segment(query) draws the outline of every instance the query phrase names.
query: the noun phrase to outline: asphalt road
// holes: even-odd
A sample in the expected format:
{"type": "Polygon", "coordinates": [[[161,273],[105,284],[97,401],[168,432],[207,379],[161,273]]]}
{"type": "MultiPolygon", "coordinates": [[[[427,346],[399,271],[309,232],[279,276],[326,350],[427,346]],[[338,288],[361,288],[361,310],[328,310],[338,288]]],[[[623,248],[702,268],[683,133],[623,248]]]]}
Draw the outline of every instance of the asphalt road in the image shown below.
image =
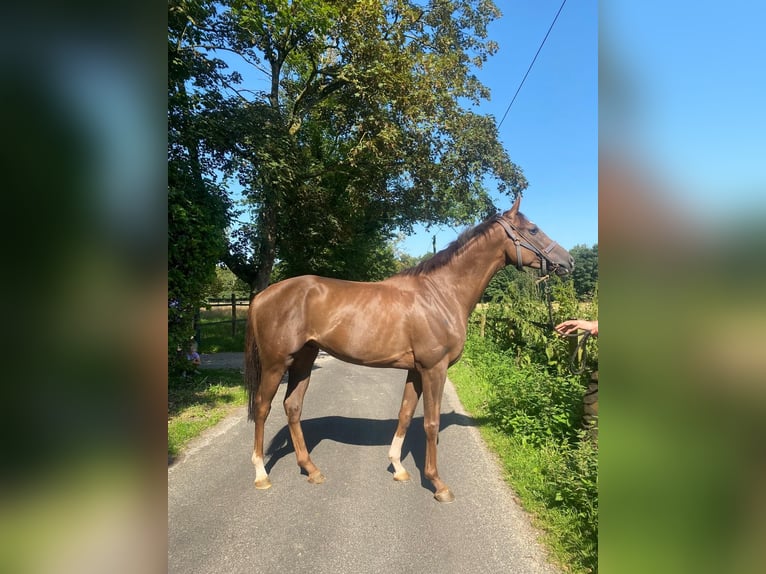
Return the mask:
{"type": "MultiPolygon", "coordinates": [[[[251,461],[253,427],[243,408],[198,439],[168,470],[168,573],[227,573],[355,574],[387,572],[418,573],[557,573],[548,562],[526,515],[513,500],[513,493],[502,480],[499,467],[482,442],[469,417],[464,415],[451,383],[447,383],[442,411],[438,457],[440,474],[457,498],[451,505],[435,502],[430,482],[422,478],[425,444],[421,402],[403,447],[402,461],[414,479],[408,483],[395,483],[386,454],[395,428],[405,371],[356,367],[320,354],[304,404],[303,429],[312,458],[328,480],[322,485],[309,484],[296,463],[281,403],[286,385],[281,385],[266,425],[267,469],[274,487],[262,492],[253,487],[254,471],[251,461]]],[[[233,356],[233,366],[241,364],[241,357],[233,356]]]]}

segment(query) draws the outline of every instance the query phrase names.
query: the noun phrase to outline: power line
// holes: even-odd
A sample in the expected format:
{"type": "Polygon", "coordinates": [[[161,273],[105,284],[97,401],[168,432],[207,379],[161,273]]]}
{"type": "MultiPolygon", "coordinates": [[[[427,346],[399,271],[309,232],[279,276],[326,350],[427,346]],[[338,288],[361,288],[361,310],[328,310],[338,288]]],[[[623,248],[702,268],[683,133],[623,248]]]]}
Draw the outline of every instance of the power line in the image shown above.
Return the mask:
{"type": "Polygon", "coordinates": [[[498,129],[501,127],[511,107],[515,101],[517,96],[532,68],[555,23],[567,0],[563,0],[563,1],[550,26],[525,74],[512,99],[498,125],[498,129]]]}

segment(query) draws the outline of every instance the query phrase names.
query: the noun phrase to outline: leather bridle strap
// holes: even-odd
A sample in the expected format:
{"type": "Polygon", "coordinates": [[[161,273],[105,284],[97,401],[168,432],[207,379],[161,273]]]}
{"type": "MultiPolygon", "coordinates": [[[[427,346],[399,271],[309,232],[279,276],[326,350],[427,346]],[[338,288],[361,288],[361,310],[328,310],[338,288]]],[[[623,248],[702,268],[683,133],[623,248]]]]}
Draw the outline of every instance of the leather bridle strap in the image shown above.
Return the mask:
{"type": "Polygon", "coordinates": [[[521,240],[517,234],[515,229],[504,219],[499,215],[494,218],[503,228],[508,236],[515,244],[517,254],[516,267],[520,270],[524,269],[523,268],[521,253],[521,240]]]}
{"type": "Polygon", "coordinates": [[[519,270],[523,269],[521,253],[521,247],[525,247],[533,252],[540,258],[541,264],[541,270],[543,275],[548,274],[547,265],[549,263],[555,268],[558,266],[548,256],[552,250],[556,247],[557,243],[553,241],[546,247],[541,250],[530,242],[509,222],[499,214],[494,218],[503,228],[508,236],[515,244],[517,257],[516,266],[519,270]]]}

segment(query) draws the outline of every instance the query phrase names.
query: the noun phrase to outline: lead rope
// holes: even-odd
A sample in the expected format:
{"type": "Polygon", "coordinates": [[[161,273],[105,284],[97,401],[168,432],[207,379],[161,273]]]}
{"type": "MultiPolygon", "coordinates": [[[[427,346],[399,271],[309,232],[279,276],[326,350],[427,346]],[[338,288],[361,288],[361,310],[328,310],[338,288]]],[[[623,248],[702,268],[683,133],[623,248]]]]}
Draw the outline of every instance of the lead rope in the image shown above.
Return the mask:
{"type": "Polygon", "coordinates": [[[545,264],[543,261],[543,268],[540,277],[536,281],[537,284],[541,283],[545,284],[543,290],[544,292],[548,310],[549,322],[550,329],[553,330],[555,326],[553,318],[552,301],[552,297],[550,285],[548,281],[550,279],[550,275],[545,273],[545,264]]]}
{"type": "Polygon", "coordinates": [[[578,342],[570,358],[570,371],[576,375],[582,374],[586,368],[586,357],[585,346],[591,335],[591,331],[587,330],[583,330],[582,332],[568,334],[567,337],[581,337],[578,342]],[[580,362],[579,369],[576,365],[578,358],[578,354],[580,357],[580,362]]]}
{"type": "MultiPolygon", "coordinates": [[[[578,337],[579,339],[570,358],[569,367],[572,374],[578,375],[583,373],[586,368],[586,360],[587,356],[585,350],[587,342],[591,335],[590,330],[585,330],[576,332],[565,335],[567,337],[578,337]],[[577,367],[578,356],[580,362],[577,367]]],[[[555,326],[553,318],[552,301],[552,295],[549,282],[550,274],[543,274],[545,271],[545,264],[543,259],[543,272],[540,277],[535,283],[544,283],[544,292],[548,310],[550,330],[554,330],[555,326]]]]}

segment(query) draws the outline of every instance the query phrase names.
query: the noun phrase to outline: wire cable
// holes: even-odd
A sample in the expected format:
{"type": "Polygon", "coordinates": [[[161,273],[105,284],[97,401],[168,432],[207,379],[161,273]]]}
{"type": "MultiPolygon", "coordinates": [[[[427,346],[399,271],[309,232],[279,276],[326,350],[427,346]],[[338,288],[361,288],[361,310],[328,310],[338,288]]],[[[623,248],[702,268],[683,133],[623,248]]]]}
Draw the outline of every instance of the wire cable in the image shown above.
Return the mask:
{"type": "Polygon", "coordinates": [[[537,51],[511,101],[498,125],[498,130],[502,125],[518,95],[527,78],[539,54],[559,16],[567,0],[563,0],[563,1],[550,26],[537,51]]]}

